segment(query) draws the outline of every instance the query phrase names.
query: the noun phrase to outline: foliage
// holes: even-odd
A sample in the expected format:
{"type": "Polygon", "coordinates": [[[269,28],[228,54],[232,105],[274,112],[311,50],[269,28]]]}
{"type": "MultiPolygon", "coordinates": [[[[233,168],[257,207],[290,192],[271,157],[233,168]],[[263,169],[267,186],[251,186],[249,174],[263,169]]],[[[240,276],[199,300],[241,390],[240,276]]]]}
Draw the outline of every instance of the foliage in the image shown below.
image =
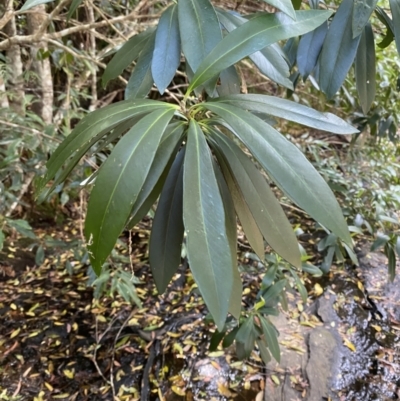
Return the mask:
{"type": "MultiPolygon", "coordinates": [[[[85,233],[91,264],[101,283],[110,275],[102,267],[123,229],[131,227],[143,218],[159,197],[150,243],[150,263],[158,290],[163,292],[180,264],[182,243],[185,238],[188,259],[193,276],[219,330],[223,330],[228,312],[236,319],[240,318],[242,286],[236,262],[236,215],[238,216],[250,244],[260,258],[264,260],[264,240],[291,265],[301,270],[301,254],[293,229],[269,185],[270,179],[294,202],[345,242],[351,248],[352,242],[339,205],[329,187],[296,146],[268,123],[270,117],[283,118],[317,129],[344,134],[355,133],[355,129],[332,114],[319,112],[297,103],[264,95],[243,95],[239,93],[239,80],[234,64],[249,56],[258,67],[278,82],[287,80],[288,67],[282,68],[282,52],[277,42],[310,32],[325,22],[332,12],[322,10],[294,11],[288,1],[283,13],[261,13],[244,19],[221,10],[216,11],[208,0],[194,1],[181,0],[164,10],[156,29],[152,28],[129,39],[111,60],[103,75],[103,85],[115,78],[136,59],[136,64],[125,91],[126,100],[115,103],[93,112],[82,120],[51,156],[48,162],[46,175],[37,181],[41,201],[63,183],[82,157],[91,149],[98,152],[121,137],[99,170],[88,181],[93,184],[85,225],[85,233]],[[166,91],[180,64],[181,51],[185,56],[189,82],[185,95],[174,104],[144,98],[155,83],[161,95],[166,91]],[[267,181],[254,163],[253,156],[268,175],[267,181]],[[252,157],[243,150],[244,145],[252,157]]],[[[251,317],[246,319],[235,334],[239,356],[247,356],[256,341],[265,359],[269,351],[278,360],[277,333],[265,316],[265,310],[260,308],[251,317]]],[[[279,281],[262,294],[266,309],[276,301],[270,293],[275,291],[279,281]]]]}

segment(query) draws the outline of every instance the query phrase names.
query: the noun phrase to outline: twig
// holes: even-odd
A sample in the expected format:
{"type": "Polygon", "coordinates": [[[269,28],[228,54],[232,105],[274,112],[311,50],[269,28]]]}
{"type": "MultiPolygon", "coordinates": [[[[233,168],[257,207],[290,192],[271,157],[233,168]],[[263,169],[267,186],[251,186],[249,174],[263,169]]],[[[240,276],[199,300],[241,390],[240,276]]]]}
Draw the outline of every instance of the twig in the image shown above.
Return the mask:
{"type": "MultiPolygon", "coordinates": [[[[68,35],[79,32],[103,27],[109,25],[110,23],[114,24],[118,22],[123,22],[129,20],[136,20],[139,18],[150,18],[147,16],[140,16],[135,13],[137,12],[133,12],[128,15],[116,17],[111,20],[97,22],[79,25],[73,27],[67,28],[58,32],[51,33],[45,34],[39,34],[37,33],[29,35],[17,35],[6,39],[0,42],[0,50],[6,50],[14,44],[31,44],[37,42],[45,42],[51,40],[59,39],[68,35]]],[[[157,17],[156,15],[149,17],[156,19],[157,17]]],[[[152,24],[146,24],[149,26],[152,24]]]]}
{"type": "Polygon", "coordinates": [[[112,391],[113,395],[113,399],[116,399],[116,396],[114,382],[114,374],[113,376],[114,369],[115,353],[116,349],[116,345],[118,341],[119,337],[126,326],[132,317],[133,317],[135,310],[133,310],[128,316],[123,323],[119,329],[115,337],[113,347],[113,348],[110,371],[110,384],[112,391]]]}

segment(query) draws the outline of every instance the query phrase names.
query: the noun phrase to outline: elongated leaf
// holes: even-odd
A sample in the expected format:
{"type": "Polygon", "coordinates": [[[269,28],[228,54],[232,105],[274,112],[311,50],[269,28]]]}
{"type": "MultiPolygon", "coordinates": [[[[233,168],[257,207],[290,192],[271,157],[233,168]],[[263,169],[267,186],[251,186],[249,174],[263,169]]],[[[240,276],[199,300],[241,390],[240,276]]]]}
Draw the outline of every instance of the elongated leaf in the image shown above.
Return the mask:
{"type": "Polygon", "coordinates": [[[264,260],[265,256],[263,237],[257,224],[245,200],[240,188],[231,173],[216,143],[214,149],[217,154],[219,162],[223,172],[223,174],[227,184],[233,200],[235,209],[240,221],[248,241],[250,245],[256,253],[260,260],[264,260]]]}
{"type": "Polygon", "coordinates": [[[183,123],[172,123],[167,129],[162,139],[159,147],[157,151],[150,169],[142,188],[134,204],[127,226],[128,229],[132,229],[137,223],[143,219],[160,194],[168,174],[170,167],[175,159],[176,153],[181,145],[183,128],[183,123]]]}
{"type": "Polygon", "coordinates": [[[74,13],[82,3],[84,1],[82,0],[73,0],[71,4],[70,8],[67,15],[67,23],[70,18],[71,18],[74,13]]]}
{"type": "Polygon", "coordinates": [[[125,99],[143,98],[147,96],[151,89],[153,84],[153,79],[151,69],[153,55],[155,43],[155,33],[152,33],[148,39],[141,52],[139,56],[138,60],[129,80],[125,90],[125,99]]]}
{"type": "Polygon", "coordinates": [[[268,364],[271,360],[272,359],[268,350],[265,344],[262,340],[258,339],[256,341],[259,348],[261,357],[264,363],[264,364],[268,364]]]}
{"type": "Polygon", "coordinates": [[[214,102],[204,103],[204,107],[219,115],[236,136],[243,142],[279,187],[297,204],[314,218],[332,231],[352,247],[352,241],[347,226],[338,203],[328,185],[296,146],[287,140],[284,136],[260,119],[241,109],[230,105],[214,102]]]}
{"type": "Polygon", "coordinates": [[[278,9],[286,14],[294,20],[296,20],[296,14],[291,0],[263,0],[267,3],[278,9]]]}
{"type": "Polygon", "coordinates": [[[386,34],[383,40],[379,43],[378,42],[378,47],[383,48],[381,49],[385,48],[390,45],[390,44],[394,39],[394,29],[393,22],[389,16],[387,14],[381,7],[377,6],[376,5],[375,13],[379,20],[386,26],[387,30],[386,34]]]}
{"type": "Polygon", "coordinates": [[[269,186],[264,178],[253,163],[233,141],[222,135],[215,135],[215,139],[221,152],[225,156],[225,161],[229,166],[232,175],[238,184],[247,204],[265,239],[273,249],[290,263],[297,267],[301,267],[301,259],[297,240],[291,225],[269,186]]]}
{"type": "Polygon", "coordinates": [[[364,114],[367,114],[374,100],[376,91],[376,85],[375,76],[376,72],[375,63],[375,47],[373,31],[371,25],[367,23],[362,34],[358,48],[355,63],[355,68],[356,84],[361,106],[364,114]]]}
{"type": "Polygon", "coordinates": [[[39,5],[52,2],[55,0],[27,0],[21,8],[20,11],[25,11],[30,9],[38,5],[39,5]]]}
{"type": "Polygon", "coordinates": [[[400,237],[399,235],[396,239],[395,249],[398,256],[400,259],[400,237]]]}
{"type": "Polygon", "coordinates": [[[302,36],[300,40],[297,52],[297,63],[298,69],[303,79],[306,79],[311,73],[314,69],[317,63],[318,59],[320,53],[328,30],[328,26],[327,22],[325,22],[314,30],[302,36]]]}
{"type": "Polygon", "coordinates": [[[355,0],[353,6],[352,28],[353,38],[359,36],[364,30],[364,28],[367,24],[372,13],[375,9],[378,0],[355,0]]]}
{"type": "Polygon", "coordinates": [[[329,27],[322,49],[319,61],[319,84],[321,89],[326,95],[329,100],[334,96],[341,86],[354,60],[359,42],[360,36],[353,38],[352,29],[353,0],[343,0],[329,27]]]}
{"type": "Polygon", "coordinates": [[[183,211],[183,163],[185,151],[183,147],[177,156],[170,170],[162,191],[153,222],[149,245],[149,258],[151,270],[157,286],[158,292],[162,295],[180,265],[184,228],[182,215],[183,211]]]}
{"type": "Polygon", "coordinates": [[[254,317],[250,315],[240,327],[236,335],[236,341],[237,345],[242,344],[243,350],[236,348],[238,358],[241,359],[249,357],[254,348],[256,337],[257,339],[257,333],[254,322],[254,317]],[[244,352],[238,352],[239,350],[244,352]]]}
{"type": "Polygon", "coordinates": [[[231,250],[226,231],[225,215],[223,203],[214,173],[210,151],[203,134],[197,122],[191,120],[189,128],[184,168],[184,193],[183,210],[184,222],[187,238],[188,260],[195,280],[208,308],[214,319],[219,330],[222,331],[228,311],[230,299],[233,287],[232,260],[231,250]]]}
{"type": "Polygon", "coordinates": [[[165,90],[171,82],[180,63],[181,48],[179,28],[178,13],[177,6],[173,5],[166,10],[162,15],[158,24],[155,40],[155,45],[151,68],[153,79],[160,93],[163,94],[165,90]]]}
{"type": "Polygon", "coordinates": [[[388,258],[388,265],[389,281],[392,282],[394,281],[396,273],[396,255],[392,245],[387,244],[385,247],[385,253],[388,258]]]}
{"type": "Polygon", "coordinates": [[[221,72],[220,77],[220,84],[217,89],[219,96],[227,95],[232,94],[240,94],[240,79],[237,72],[235,67],[231,66],[221,72]]]}
{"type": "MultiPolygon", "coordinates": [[[[359,131],[340,118],[330,113],[322,113],[308,107],[295,102],[273,96],[253,94],[247,94],[245,95],[239,94],[221,97],[215,100],[216,103],[228,103],[241,108],[246,109],[252,112],[258,112],[281,118],[314,128],[338,134],[351,134],[359,131]]],[[[213,99],[211,104],[215,104],[213,99]]]]}
{"type": "Polygon", "coordinates": [[[137,124],[120,140],[107,160],[102,166],[91,194],[85,224],[85,235],[88,242],[88,249],[92,266],[96,273],[100,274],[103,263],[110,253],[127,221],[133,204],[136,200],[145,180],[165,129],[173,115],[175,111],[167,109],[163,109],[152,112],[137,124]]]}
{"type": "Polygon", "coordinates": [[[393,27],[394,29],[393,34],[394,32],[394,37],[398,53],[400,56],[400,0],[389,0],[391,12],[392,12],[393,27]]]}
{"type": "Polygon", "coordinates": [[[171,109],[176,107],[170,104],[149,100],[130,100],[116,103],[95,111],[83,118],[72,132],[59,146],[52,155],[46,165],[47,169],[46,175],[42,178],[38,184],[37,191],[41,192],[46,184],[58,174],[56,179],[52,186],[53,188],[65,179],[89,148],[119,124],[140,115],[144,115],[154,110],[161,109],[171,109]],[[68,163],[64,171],[59,171],[66,162],[68,163]]]}
{"type": "MultiPolygon", "coordinates": [[[[272,80],[290,89],[294,89],[292,83],[289,79],[290,74],[289,67],[278,44],[274,44],[248,56],[262,73],[272,80]]],[[[220,21],[228,32],[230,32],[247,22],[247,20],[239,15],[233,14],[232,12],[228,12],[224,10],[218,10],[218,13],[220,21]]]]}
{"type": "Polygon", "coordinates": [[[277,333],[275,327],[270,323],[268,319],[261,317],[260,316],[260,320],[263,332],[264,335],[270,351],[272,355],[279,364],[280,361],[280,348],[279,346],[277,333]]]}
{"type": "Polygon", "coordinates": [[[154,33],[154,28],[149,28],[149,29],[141,33],[134,36],[127,41],[117,52],[108,64],[102,76],[102,84],[104,88],[109,81],[113,79],[118,77],[123,71],[126,68],[135,60],[139,57],[140,52],[141,52],[148,41],[150,37],[150,35],[154,33]]]}
{"type": "Polygon", "coordinates": [[[200,64],[222,38],[221,28],[215,11],[209,0],[178,0],[179,25],[181,37],[182,49],[187,60],[193,72],[196,72],[200,64]]]}
{"type": "Polygon", "coordinates": [[[274,306],[276,303],[278,298],[287,284],[287,280],[286,279],[282,279],[267,289],[262,295],[267,306],[274,306]]]}
{"type": "Polygon", "coordinates": [[[96,149],[96,154],[100,153],[102,151],[109,145],[123,134],[125,133],[143,117],[142,114],[131,119],[124,121],[116,126],[104,139],[99,145],[96,149]]]}
{"type": "Polygon", "coordinates": [[[295,21],[281,13],[262,15],[257,16],[231,32],[221,41],[217,45],[208,55],[203,61],[196,72],[188,89],[188,94],[195,88],[200,85],[226,68],[234,64],[240,60],[276,42],[309,32],[321,24],[331,15],[331,11],[321,11],[311,10],[309,11],[297,11],[296,16],[297,20],[295,21]]]}
{"type": "Polygon", "coordinates": [[[232,262],[233,286],[232,293],[230,298],[229,311],[236,319],[239,319],[241,313],[242,287],[242,283],[237,265],[237,229],[235,209],[229,189],[222,173],[219,167],[218,167],[215,162],[213,163],[215,175],[217,180],[223,203],[225,212],[225,216],[226,232],[231,250],[232,262]]]}

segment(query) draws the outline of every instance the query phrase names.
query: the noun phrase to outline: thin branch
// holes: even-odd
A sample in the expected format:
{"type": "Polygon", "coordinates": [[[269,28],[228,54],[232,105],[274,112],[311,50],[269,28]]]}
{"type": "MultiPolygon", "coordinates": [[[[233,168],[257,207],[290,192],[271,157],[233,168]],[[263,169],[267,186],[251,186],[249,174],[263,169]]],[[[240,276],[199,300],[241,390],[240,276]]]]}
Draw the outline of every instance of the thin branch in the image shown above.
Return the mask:
{"type": "MultiPolygon", "coordinates": [[[[149,15],[137,15],[136,12],[132,12],[132,13],[126,16],[122,16],[116,17],[111,20],[97,22],[74,26],[57,32],[46,34],[40,34],[36,33],[31,35],[17,35],[6,39],[0,42],[0,50],[6,50],[14,44],[31,44],[37,42],[44,42],[61,38],[71,34],[83,31],[88,30],[99,28],[107,26],[111,23],[113,24],[129,20],[136,20],[140,18],[149,18],[149,15]]],[[[150,16],[155,19],[158,16],[150,16]]],[[[148,26],[152,26],[149,23],[148,26]]]]}

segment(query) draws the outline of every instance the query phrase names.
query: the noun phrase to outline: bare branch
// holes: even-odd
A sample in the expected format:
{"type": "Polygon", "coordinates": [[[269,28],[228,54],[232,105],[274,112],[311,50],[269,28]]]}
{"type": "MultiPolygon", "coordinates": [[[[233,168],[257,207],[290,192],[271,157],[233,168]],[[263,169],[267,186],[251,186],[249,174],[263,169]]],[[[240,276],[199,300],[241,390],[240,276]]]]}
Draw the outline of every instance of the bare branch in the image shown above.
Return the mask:
{"type": "Polygon", "coordinates": [[[3,16],[1,17],[0,22],[0,29],[2,29],[12,18],[14,14],[13,9],[13,0],[7,0],[5,7],[5,11],[3,16]]]}
{"type": "MultiPolygon", "coordinates": [[[[143,18],[149,18],[149,15],[137,15],[135,11],[129,14],[130,15],[116,17],[111,20],[103,21],[98,22],[79,25],[73,27],[67,28],[58,32],[46,34],[21,35],[17,35],[6,39],[0,42],[0,50],[5,50],[14,44],[19,44],[19,45],[36,43],[37,42],[43,42],[47,41],[61,38],[71,34],[83,31],[88,30],[99,28],[112,24],[129,20],[135,20],[143,18]]],[[[155,15],[152,18],[156,19],[159,16],[155,15]]],[[[146,23],[147,26],[151,26],[151,23],[146,23]]]]}

